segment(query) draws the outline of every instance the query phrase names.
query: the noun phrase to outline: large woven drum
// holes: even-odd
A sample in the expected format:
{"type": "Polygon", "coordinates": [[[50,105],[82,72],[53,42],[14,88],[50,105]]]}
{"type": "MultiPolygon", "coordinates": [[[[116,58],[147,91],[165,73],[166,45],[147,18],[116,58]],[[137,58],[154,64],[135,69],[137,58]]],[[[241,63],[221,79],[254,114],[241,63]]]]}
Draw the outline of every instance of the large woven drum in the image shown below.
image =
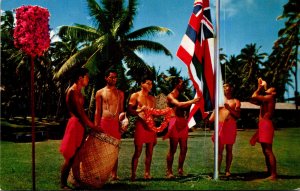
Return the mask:
{"type": "Polygon", "coordinates": [[[116,161],[118,157],[119,147],[120,140],[105,134],[92,131],[87,138],[75,157],[70,174],[69,175],[68,181],[72,184],[77,187],[92,188],[101,188],[108,179],[116,161]]]}

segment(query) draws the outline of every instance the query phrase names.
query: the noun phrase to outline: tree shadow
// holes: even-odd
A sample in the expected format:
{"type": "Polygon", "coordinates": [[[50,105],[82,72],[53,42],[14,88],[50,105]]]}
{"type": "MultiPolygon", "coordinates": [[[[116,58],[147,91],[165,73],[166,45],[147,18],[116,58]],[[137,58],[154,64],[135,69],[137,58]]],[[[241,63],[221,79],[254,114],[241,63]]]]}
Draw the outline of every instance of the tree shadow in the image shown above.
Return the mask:
{"type": "Polygon", "coordinates": [[[108,182],[110,183],[106,183],[101,189],[102,190],[111,190],[109,191],[114,190],[141,190],[146,187],[145,186],[140,184],[138,184],[135,182],[124,183],[122,182],[108,182]]]}
{"type": "MultiPolygon", "coordinates": [[[[164,177],[158,178],[153,178],[149,180],[145,180],[144,178],[138,178],[133,182],[131,182],[129,178],[127,179],[123,179],[119,181],[114,181],[106,183],[100,190],[140,190],[145,189],[145,185],[141,184],[146,182],[161,181],[174,181],[182,183],[185,182],[194,181],[209,180],[213,180],[213,173],[204,173],[202,174],[187,174],[183,176],[176,176],[172,179],[168,179],[164,177]]],[[[218,177],[219,180],[226,181],[262,181],[266,179],[269,175],[265,172],[253,171],[249,171],[251,172],[241,173],[233,173],[229,176],[225,176],[225,174],[220,174],[218,177]]],[[[300,179],[300,175],[278,175],[278,179],[300,179]]]]}
{"type": "MultiPolygon", "coordinates": [[[[233,173],[229,176],[225,176],[225,174],[220,174],[218,177],[219,180],[226,181],[249,181],[262,180],[266,180],[267,177],[269,177],[268,172],[249,171],[251,172],[241,173],[233,173]]],[[[202,174],[188,174],[187,176],[181,177],[176,177],[176,179],[175,180],[179,182],[195,181],[206,180],[213,180],[213,173],[206,173],[202,174]]],[[[300,179],[300,175],[278,175],[278,179],[300,179]]]]}
{"type": "MultiPolygon", "coordinates": [[[[233,173],[229,176],[221,175],[219,177],[220,180],[225,180],[242,181],[248,181],[261,180],[265,180],[270,176],[267,172],[251,171],[250,172],[242,173],[233,173]]],[[[300,175],[278,175],[277,179],[300,179],[300,175]]]]}
{"type": "Polygon", "coordinates": [[[196,138],[200,137],[209,138],[212,136],[212,133],[208,133],[206,134],[195,134],[189,135],[189,138],[196,138]]]}
{"type": "Polygon", "coordinates": [[[181,182],[195,181],[206,180],[212,180],[213,178],[213,174],[209,173],[211,174],[207,173],[209,174],[188,174],[184,176],[176,177],[176,181],[181,182]]]}

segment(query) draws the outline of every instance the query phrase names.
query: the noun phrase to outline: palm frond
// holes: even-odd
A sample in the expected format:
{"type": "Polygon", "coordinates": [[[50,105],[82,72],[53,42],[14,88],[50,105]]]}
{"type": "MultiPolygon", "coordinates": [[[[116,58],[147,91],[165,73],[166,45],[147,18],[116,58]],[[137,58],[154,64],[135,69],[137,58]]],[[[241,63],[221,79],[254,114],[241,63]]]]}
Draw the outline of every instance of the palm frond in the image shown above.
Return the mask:
{"type": "Polygon", "coordinates": [[[76,26],[61,26],[59,30],[58,35],[61,37],[65,35],[70,35],[71,38],[76,39],[80,42],[84,42],[88,41],[90,42],[98,38],[102,34],[100,34],[94,29],[88,26],[80,25],[76,26]]]}
{"type": "Polygon", "coordinates": [[[124,55],[125,55],[124,57],[124,61],[127,65],[128,68],[135,69],[148,68],[148,66],[144,61],[143,59],[142,59],[132,51],[130,49],[126,49],[124,55]]]}
{"type": "Polygon", "coordinates": [[[97,49],[97,47],[95,46],[88,46],[90,47],[86,47],[76,53],[67,60],[61,67],[58,72],[55,73],[53,79],[60,79],[63,77],[69,76],[68,75],[72,69],[76,67],[80,67],[84,65],[86,61],[97,49]]]}
{"type": "Polygon", "coordinates": [[[100,49],[99,49],[95,51],[88,59],[84,65],[89,71],[89,75],[94,76],[96,76],[99,72],[99,68],[102,68],[98,66],[102,63],[98,61],[100,60],[99,58],[101,53],[100,49]]]}
{"type": "Polygon", "coordinates": [[[2,13],[1,16],[1,30],[2,32],[3,28],[12,28],[14,23],[14,19],[13,12],[11,11],[4,11],[3,15],[2,13]]]}
{"type": "Polygon", "coordinates": [[[122,16],[122,17],[117,24],[119,25],[117,33],[119,35],[127,34],[133,26],[133,24],[134,18],[137,13],[137,7],[138,5],[137,0],[129,0],[128,5],[126,10],[122,16]]]}
{"type": "Polygon", "coordinates": [[[133,41],[128,41],[127,40],[126,45],[133,50],[142,51],[140,52],[149,51],[149,52],[152,51],[158,53],[159,53],[163,52],[164,54],[173,58],[172,53],[166,48],[161,44],[153,41],[143,40],[137,40],[133,41]]]}
{"type": "Polygon", "coordinates": [[[105,12],[96,1],[97,0],[87,0],[89,10],[89,14],[93,19],[93,21],[97,27],[97,29],[101,29],[100,28],[105,32],[109,32],[110,27],[110,23],[108,21],[106,17],[105,12]]]}
{"type": "Polygon", "coordinates": [[[126,36],[127,39],[138,39],[142,37],[153,37],[159,34],[164,34],[171,35],[172,33],[173,32],[169,29],[164,27],[154,26],[150,26],[148,27],[142,28],[135,31],[131,33],[126,36]]]}

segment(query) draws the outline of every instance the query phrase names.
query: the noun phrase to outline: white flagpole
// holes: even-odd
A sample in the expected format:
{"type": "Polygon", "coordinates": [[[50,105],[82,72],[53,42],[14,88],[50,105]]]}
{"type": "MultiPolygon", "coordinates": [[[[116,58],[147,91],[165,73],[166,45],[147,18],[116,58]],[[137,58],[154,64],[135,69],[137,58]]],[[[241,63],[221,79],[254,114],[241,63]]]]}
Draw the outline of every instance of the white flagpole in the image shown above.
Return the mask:
{"type": "Polygon", "coordinates": [[[218,124],[219,120],[219,94],[219,82],[220,78],[219,73],[219,49],[220,31],[219,33],[220,26],[219,19],[220,13],[219,15],[220,8],[219,10],[220,4],[220,0],[216,0],[216,34],[214,44],[215,49],[214,54],[214,63],[216,83],[215,86],[215,116],[214,127],[215,131],[214,150],[214,180],[218,180],[219,175],[218,158],[218,152],[219,138],[218,133],[219,135],[219,128],[218,124]]]}

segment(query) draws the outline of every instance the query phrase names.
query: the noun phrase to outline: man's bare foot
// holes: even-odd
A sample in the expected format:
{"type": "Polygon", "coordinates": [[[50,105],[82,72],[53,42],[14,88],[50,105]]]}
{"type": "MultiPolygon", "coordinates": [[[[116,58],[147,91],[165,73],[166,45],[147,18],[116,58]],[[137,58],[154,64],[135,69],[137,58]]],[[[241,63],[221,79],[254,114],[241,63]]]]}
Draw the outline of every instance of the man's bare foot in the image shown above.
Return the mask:
{"type": "Polygon", "coordinates": [[[272,175],[266,178],[265,179],[265,180],[276,181],[277,179],[277,175],[272,175]]]}
{"type": "Polygon", "coordinates": [[[117,176],[117,175],[113,175],[111,178],[112,181],[117,181],[121,179],[117,176]]]}
{"type": "Polygon", "coordinates": [[[251,139],[249,142],[251,146],[255,146],[256,142],[256,140],[255,139],[251,139]]]}
{"type": "Polygon", "coordinates": [[[184,174],[183,169],[178,169],[178,175],[180,176],[184,176],[184,174]]]}
{"type": "Polygon", "coordinates": [[[227,177],[231,176],[231,173],[229,171],[225,173],[226,178],[227,177]]]}
{"type": "Polygon", "coordinates": [[[175,177],[172,172],[167,171],[166,176],[167,179],[174,179],[175,177]]]}
{"type": "Polygon", "coordinates": [[[130,179],[133,183],[136,179],[136,175],[134,174],[132,174],[130,179]]]}
{"type": "Polygon", "coordinates": [[[152,175],[151,177],[149,173],[145,173],[144,175],[144,179],[148,180],[152,179],[152,175]]]}
{"type": "Polygon", "coordinates": [[[72,188],[70,186],[66,185],[61,185],[61,189],[64,190],[72,190],[72,188]]]}

